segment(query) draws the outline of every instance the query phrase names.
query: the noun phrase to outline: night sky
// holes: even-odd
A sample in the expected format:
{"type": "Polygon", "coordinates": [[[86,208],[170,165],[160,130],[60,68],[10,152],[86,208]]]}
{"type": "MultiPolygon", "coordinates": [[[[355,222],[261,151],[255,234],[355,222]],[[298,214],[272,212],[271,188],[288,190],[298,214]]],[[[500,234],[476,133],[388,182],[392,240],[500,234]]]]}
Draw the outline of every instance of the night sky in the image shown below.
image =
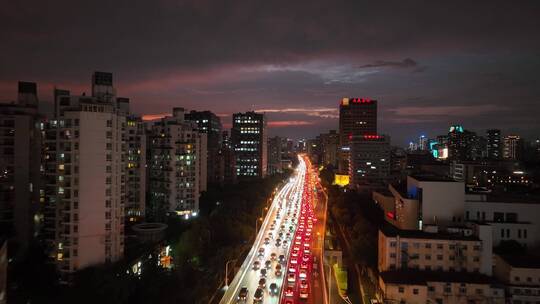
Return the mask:
{"type": "Polygon", "coordinates": [[[500,127],[505,134],[515,132],[529,138],[540,136],[540,1],[316,1],[257,1],[171,1],[3,1],[0,12],[0,101],[15,100],[17,80],[37,81],[41,102],[51,102],[53,85],[78,93],[89,92],[91,73],[96,70],[113,72],[118,95],[131,98],[133,111],[140,114],[157,114],[170,112],[173,106],[202,110],[209,109],[220,115],[226,126],[230,126],[231,112],[251,110],[266,111],[270,120],[270,135],[281,135],[293,138],[312,137],[329,129],[336,129],[338,102],[343,97],[368,97],[379,100],[379,132],[390,134],[395,145],[404,145],[421,134],[432,136],[446,132],[449,124],[462,123],[465,128],[484,133],[486,128],[500,127]]]}

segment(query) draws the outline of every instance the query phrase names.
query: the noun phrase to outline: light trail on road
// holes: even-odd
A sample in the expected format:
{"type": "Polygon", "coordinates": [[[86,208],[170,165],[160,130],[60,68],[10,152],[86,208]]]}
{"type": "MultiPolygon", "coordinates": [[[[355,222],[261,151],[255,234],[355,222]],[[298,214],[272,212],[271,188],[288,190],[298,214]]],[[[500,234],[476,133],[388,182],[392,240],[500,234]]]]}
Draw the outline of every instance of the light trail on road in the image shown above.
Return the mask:
{"type": "Polygon", "coordinates": [[[219,304],[244,303],[254,303],[275,304],[280,303],[280,296],[284,280],[287,274],[287,266],[290,251],[300,216],[300,206],[305,186],[306,165],[304,159],[299,156],[299,164],[294,175],[280,190],[275,196],[257,235],[254,244],[221,300],[219,304]],[[262,300],[254,299],[261,277],[261,269],[265,268],[268,260],[269,267],[265,276],[266,282],[265,287],[261,286],[262,300]],[[243,288],[247,289],[246,299],[238,299],[243,288]],[[277,285],[276,293],[271,294],[269,286],[273,283],[277,285]],[[282,265],[282,275],[276,275],[276,265],[282,265]],[[285,256],[285,261],[279,261],[279,255],[285,256]],[[259,267],[254,267],[255,261],[259,261],[259,267]],[[267,237],[269,244],[264,244],[267,237]],[[291,237],[286,237],[288,232],[291,237]],[[278,237],[282,241],[277,242],[278,237]],[[275,260],[271,254],[275,254],[275,260]],[[278,236],[282,232],[282,237],[278,236]]]}

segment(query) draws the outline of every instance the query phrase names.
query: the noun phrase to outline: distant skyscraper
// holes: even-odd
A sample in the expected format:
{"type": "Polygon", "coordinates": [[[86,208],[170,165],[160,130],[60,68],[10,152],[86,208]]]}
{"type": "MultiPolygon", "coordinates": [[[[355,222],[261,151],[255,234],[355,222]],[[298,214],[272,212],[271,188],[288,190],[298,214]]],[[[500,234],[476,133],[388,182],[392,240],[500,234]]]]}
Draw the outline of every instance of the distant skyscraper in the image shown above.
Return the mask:
{"type": "Polygon", "coordinates": [[[38,102],[35,83],[19,82],[18,102],[0,104],[0,228],[1,234],[6,236],[10,243],[10,251],[19,257],[25,253],[37,229],[34,219],[40,205],[40,184],[41,144],[42,136],[41,132],[42,120],[38,115],[38,102]]]}
{"type": "Polygon", "coordinates": [[[227,131],[222,131],[222,145],[219,151],[218,156],[218,166],[220,171],[219,176],[221,180],[219,181],[221,185],[228,184],[233,184],[237,182],[236,157],[232,145],[231,139],[227,131]]]}
{"type": "Polygon", "coordinates": [[[186,218],[197,215],[199,211],[199,200],[202,179],[206,184],[206,177],[201,170],[200,162],[206,163],[206,133],[199,132],[196,122],[185,120],[183,108],[173,108],[173,117],[166,117],[154,123],[151,128],[151,161],[149,165],[150,183],[150,214],[155,220],[163,221],[166,214],[182,216],[186,218]]]}
{"type": "Polygon", "coordinates": [[[339,119],[340,153],[339,171],[342,173],[347,173],[349,168],[349,154],[350,148],[349,141],[354,136],[373,135],[377,135],[377,101],[367,98],[343,98],[340,104],[339,119]]]}
{"type": "Polygon", "coordinates": [[[338,163],[339,137],[339,134],[334,130],[330,130],[329,133],[321,134],[320,136],[321,140],[322,152],[322,163],[325,165],[332,165],[336,170],[338,163]]]}
{"type": "Polygon", "coordinates": [[[233,120],[231,132],[233,145],[236,158],[237,178],[242,178],[265,177],[267,173],[267,133],[266,126],[267,122],[264,114],[252,112],[238,113],[233,114],[233,120]]]}
{"type": "Polygon", "coordinates": [[[502,145],[501,142],[501,131],[497,129],[490,129],[486,131],[487,139],[487,156],[489,159],[496,160],[501,158],[502,145]]]}
{"type": "Polygon", "coordinates": [[[483,138],[478,137],[475,132],[470,131],[466,130],[460,125],[455,125],[450,127],[448,134],[448,158],[451,160],[474,160],[482,158],[485,144],[482,144],[483,138]]]}
{"type": "Polygon", "coordinates": [[[64,93],[57,94],[55,118],[48,122],[45,138],[45,175],[44,230],[49,238],[52,252],[60,272],[65,275],[88,266],[116,261],[123,257],[124,249],[124,226],[127,164],[126,159],[126,119],[129,109],[129,100],[115,97],[112,85],[112,73],[95,72],[93,76],[93,96],[73,96],[64,93]]]}
{"type": "Polygon", "coordinates": [[[519,160],[522,147],[522,139],[517,135],[509,135],[505,137],[504,138],[503,153],[503,157],[504,159],[513,160],[519,160]]]}
{"type": "Polygon", "coordinates": [[[428,139],[425,135],[421,135],[419,138],[418,143],[418,150],[423,151],[427,151],[428,149],[428,139]]]}
{"type": "Polygon", "coordinates": [[[216,167],[218,154],[222,143],[222,126],[220,118],[212,112],[208,111],[191,111],[185,114],[185,120],[196,121],[199,131],[207,134],[208,141],[207,142],[207,179],[208,183],[218,183],[223,178],[219,176],[220,170],[216,167]]]}
{"type": "Polygon", "coordinates": [[[267,170],[269,175],[271,175],[282,172],[281,162],[282,158],[282,144],[283,138],[276,136],[268,138],[268,166],[267,170]]]}

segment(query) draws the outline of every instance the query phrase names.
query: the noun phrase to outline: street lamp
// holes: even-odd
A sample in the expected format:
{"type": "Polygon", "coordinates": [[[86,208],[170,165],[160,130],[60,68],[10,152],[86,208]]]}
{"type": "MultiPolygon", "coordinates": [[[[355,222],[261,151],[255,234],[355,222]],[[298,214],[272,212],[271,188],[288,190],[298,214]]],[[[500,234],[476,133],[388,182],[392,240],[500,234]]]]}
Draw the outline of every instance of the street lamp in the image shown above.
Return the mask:
{"type": "Polygon", "coordinates": [[[257,217],[255,224],[255,236],[256,236],[258,229],[258,222],[261,221],[262,223],[263,219],[262,217],[258,218],[257,217]]]}
{"type": "Polygon", "coordinates": [[[229,263],[238,260],[236,259],[232,259],[226,262],[225,273],[225,280],[224,289],[227,290],[228,288],[228,269],[229,263]]]}

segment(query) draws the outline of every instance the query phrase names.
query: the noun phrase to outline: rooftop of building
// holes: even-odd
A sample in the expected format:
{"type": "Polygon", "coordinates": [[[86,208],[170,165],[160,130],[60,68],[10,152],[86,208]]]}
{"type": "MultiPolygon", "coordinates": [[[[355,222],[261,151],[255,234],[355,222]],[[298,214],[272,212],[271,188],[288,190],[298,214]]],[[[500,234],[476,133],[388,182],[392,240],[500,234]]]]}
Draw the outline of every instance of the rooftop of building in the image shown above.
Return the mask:
{"type": "Polygon", "coordinates": [[[425,173],[427,174],[416,174],[409,176],[412,178],[419,181],[424,182],[458,182],[451,178],[443,176],[433,174],[429,174],[425,173]]]}
{"type": "Polygon", "coordinates": [[[399,229],[389,223],[385,223],[381,226],[380,230],[385,236],[390,237],[395,237],[399,235],[400,238],[421,239],[449,240],[474,241],[479,241],[478,237],[474,236],[466,236],[462,234],[458,233],[451,233],[443,231],[435,232],[427,232],[420,230],[403,230],[399,229]]]}
{"type": "Polygon", "coordinates": [[[428,282],[465,283],[499,285],[499,283],[493,278],[480,273],[470,272],[454,272],[432,271],[411,270],[400,270],[388,271],[380,273],[382,280],[386,283],[416,285],[427,285],[428,282]]]}
{"type": "Polygon", "coordinates": [[[468,202],[479,202],[502,203],[510,203],[533,204],[540,204],[540,194],[536,191],[502,191],[497,190],[487,193],[468,192],[469,195],[467,199],[468,202]],[[475,194],[477,199],[473,199],[475,194]]]}
{"type": "Polygon", "coordinates": [[[518,268],[540,269],[540,256],[527,253],[518,253],[514,254],[499,254],[500,257],[513,267],[518,268]]]}

